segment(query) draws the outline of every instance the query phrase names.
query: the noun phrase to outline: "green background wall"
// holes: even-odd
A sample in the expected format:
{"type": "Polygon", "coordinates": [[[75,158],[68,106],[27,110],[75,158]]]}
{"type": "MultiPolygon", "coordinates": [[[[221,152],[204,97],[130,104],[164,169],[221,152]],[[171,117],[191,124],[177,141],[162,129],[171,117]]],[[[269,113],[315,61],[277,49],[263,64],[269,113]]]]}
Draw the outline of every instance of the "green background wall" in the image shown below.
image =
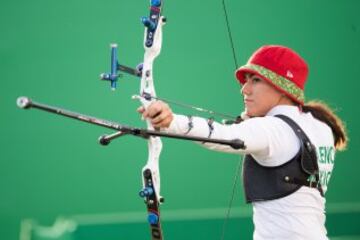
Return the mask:
{"type": "MultiPolygon", "coordinates": [[[[68,0],[59,1],[49,0],[0,0],[0,239],[13,240],[19,238],[21,219],[35,219],[42,225],[51,225],[59,215],[82,222],[84,227],[77,232],[81,239],[112,239],[109,234],[123,236],[117,239],[148,239],[149,232],[145,219],[145,206],[137,194],[141,184],[140,172],[147,158],[147,141],[131,137],[123,137],[106,148],[97,144],[97,137],[111,131],[49,114],[33,110],[26,112],[17,108],[15,104],[17,96],[28,96],[38,101],[99,117],[137,126],[145,126],[135,111],[139,104],[130,97],[138,92],[139,80],[127,75],[119,82],[117,91],[111,92],[108,84],[98,80],[99,73],[109,70],[109,43],[116,42],[119,46],[119,62],[134,67],[143,59],[143,27],[138,19],[148,14],[148,0],[106,0],[102,1],[68,0]]],[[[360,108],[357,103],[359,91],[360,61],[360,0],[316,1],[262,0],[254,1],[226,0],[239,65],[243,64],[254,50],[264,44],[280,44],[289,46],[301,53],[310,65],[310,75],[306,90],[307,99],[322,99],[338,110],[338,115],[346,121],[351,142],[346,152],[337,154],[336,165],[327,195],[329,233],[334,236],[355,234],[360,223],[359,124],[360,108]]],[[[235,115],[243,110],[239,86],[233,76],[234,67],[221,0],[165,1],[165,3],[164,15],[169,19],[165,27],[162,51],[154,66],[154,77],[158,95],[164,97],[235,115]]],[[[239,156],[212,152],[188,142],[164,139],[164,147],[161,158],[162,193],[167,201],[162,207],[166,239],[220,239],[223,219],[227,208],[239,156]]],[[[252,229],[250,208],[244,204],[241,187],[236,188],[232,219],[227,226],[226,239],[250,239],[252,229]]],[[[189,114],[195,114],[189,110],[174,107],[174,111],[189,114]]]]}

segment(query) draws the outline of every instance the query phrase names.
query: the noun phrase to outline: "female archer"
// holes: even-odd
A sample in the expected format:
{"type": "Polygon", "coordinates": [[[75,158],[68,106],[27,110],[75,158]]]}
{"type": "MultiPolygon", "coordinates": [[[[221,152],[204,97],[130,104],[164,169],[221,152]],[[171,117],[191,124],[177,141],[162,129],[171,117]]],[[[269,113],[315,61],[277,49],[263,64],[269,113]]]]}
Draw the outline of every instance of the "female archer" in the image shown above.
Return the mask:
{"type": "Polygon", "coordinates": [[[347,137],[343,123],[328,106],[320,102],[312,101],[305,104],[304,99],[304,88],[308,74],[308,68],[306,62],[293,50],[284,46],[268,45],[256,50],[246,64],[236,70],[236,78],[242,86],[241,90],[245,107],[242,117],[243,121],[237,124],[225,125],[202,118],[173,114],[169,106],[160,100],[151,104],[146,110],[142,106],[138,110],[144,117],[149,119],[154,127],[172,133],[229,140],[240,139],[245,142],[245,149],[236,150],[228,146],[218,144],[204,143],[203,145],[212,150],[235,153],[244,154],[243,171],[243,184],[246,202],[253,204],[253,220],[255,227],[253,238],[257,240],[270,239],[284,240],[294,239],[319,240],[328,239],[325,224],[325,195],[334,165],[335,151],[345,149],[347,142],[347,137]]]}

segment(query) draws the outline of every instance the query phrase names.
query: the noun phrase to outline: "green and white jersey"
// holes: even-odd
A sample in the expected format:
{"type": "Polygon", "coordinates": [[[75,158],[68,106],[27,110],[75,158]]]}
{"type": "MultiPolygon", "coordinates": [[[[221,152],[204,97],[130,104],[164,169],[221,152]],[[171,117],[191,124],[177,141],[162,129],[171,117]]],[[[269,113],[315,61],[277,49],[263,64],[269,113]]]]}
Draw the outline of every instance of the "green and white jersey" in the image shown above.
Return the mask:
{"type": "MultiPolygon", "coordinates": [[[[266,116],[251,118],[239,124],[225,125],[218,123],[213,123],[213,129],[210,137],[220,139],[242,139],[246,146],[246,150],[236,150],[224,145],[207,143],[202,145],[212,150],[242,154],[251,154],[256,161],[261,165],[270,167],[282,165],[291,159],[299,152],[300,142],[290,126],[280,119],[274,116],[280,114],[288,116],[296,122],[304,131],[316,148],[321,183],[324,193],[326,192],[334,165],[334,158],[335,152],[333,135],[329,126],[313,117],[310,113],[302,113],[297,106],[279,105],[270,110],[266,116]]],[[[298,191],[283,198],[267,201],[253,203],[253,219],[255,227],[254,236],[255,240],[275,239],[279,240],[298,239],[314,239],[318,240],[327,239],[325,225],[325,200],[315,188],[301,187],[298,191]]],[[[189,117],[176,114],[167,132],[186,134],[195,136],[208,137],[210,132],[207,119],[192,117],[193,127],[189,130],[189,117]]]]}

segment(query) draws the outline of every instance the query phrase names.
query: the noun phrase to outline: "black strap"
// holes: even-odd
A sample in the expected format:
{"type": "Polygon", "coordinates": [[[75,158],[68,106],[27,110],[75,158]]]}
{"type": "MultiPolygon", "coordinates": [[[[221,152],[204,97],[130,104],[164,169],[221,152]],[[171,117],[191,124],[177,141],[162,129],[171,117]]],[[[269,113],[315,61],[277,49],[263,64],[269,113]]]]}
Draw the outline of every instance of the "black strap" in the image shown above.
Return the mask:
{"type": "Polygon", "coordinates": [[[317,188],[322,196],[324,195],[320,182],[319,177],[319,169],[317,161],[316,149],[314,145],[313,145],[308,137],[298,124],[293,120],[287,116],[283,115],[274,115],[287,123],[293,130],[296,135],[300,140],[301,144],[301,149],[302,153],[301,160],[302,167],[305,172],[310,175],[310,179],[313,175],[315,177],[315,181],[306,181],[299,179],[289,177],[284,180],[287,182],[291,182],[295,184],[307,186],[313,188],[317,188]],[[311,161],[305,161],[309,159],[311,161]]]}
{"type": "Polygon", "coordinates": [[[210,138],[213,132],[214,128],[213,123],[214,123],[214,119],[213,118],[209,118],[207,121],[207,122],[209,129],[209,133],[208,138],[210,138]]]}
{"type": "Polygon", "coordinates": [[[194,126],[193,121],[193,117],[192,116],[188,116],[188,128],[187,132],[184,133],[187,134],[191,131],[194,126]]]}

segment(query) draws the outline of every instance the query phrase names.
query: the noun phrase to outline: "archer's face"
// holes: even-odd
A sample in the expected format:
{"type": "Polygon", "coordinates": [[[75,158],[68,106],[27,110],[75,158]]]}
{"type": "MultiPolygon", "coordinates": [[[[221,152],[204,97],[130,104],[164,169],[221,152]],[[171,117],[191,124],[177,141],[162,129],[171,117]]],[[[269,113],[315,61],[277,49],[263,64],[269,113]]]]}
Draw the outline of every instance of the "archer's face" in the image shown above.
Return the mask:
{"type": "Polygon", "coordinates": [[[246,81],[241,90],[244,99],[245,109],[246,114],[251,117],[257,117],[266,115],[267,112],[275,106],[278,105],[282,97],[282,93],[277,90],[265,80],[258,76],[253,74],[246,74],[246,81]]]}

